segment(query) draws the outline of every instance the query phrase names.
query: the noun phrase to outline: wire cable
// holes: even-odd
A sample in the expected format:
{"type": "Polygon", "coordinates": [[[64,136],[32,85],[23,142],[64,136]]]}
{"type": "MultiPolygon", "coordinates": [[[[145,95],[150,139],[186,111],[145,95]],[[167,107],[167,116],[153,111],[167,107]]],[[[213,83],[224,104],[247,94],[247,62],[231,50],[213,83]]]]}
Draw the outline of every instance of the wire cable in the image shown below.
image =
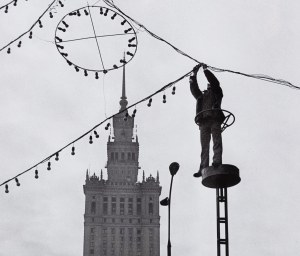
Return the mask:
{"type": "Polygon", "coordinates": [[[59,153],[81,139],[88,135],[93,131],[104,123],[123,112],[127,112],[128,109],[132,108],[145,101],[162,92],[166,89],[169,88],[183,79],[188,76],[194,71],[192,70],[183,75],[177,79],[167,84],[155,92],[140,100],[134,103],[123,110],[116,113],[108,117],[80,136],[66,145],[59,149],[36,164],[35,164],[29,168],[13,177],[5,181],[0,184],[0,187],[8,183],[18,177],[30,171],[35,168],[39,165],[48,161],[58,153],[59,153]]]}
{"type": "Polygon", "coordinates": [[[161,41],[165,43],[171,47],[177,52],[182,55],[196,62],[196,63],[208,65],[206,66],[213,71],[220,72],[227,72],[240,75],[265,81],[282,85],[286,86],[290,88],[300,90],[300,87],[293,84],[285,80],[281,79],[277,79],[270,77],[271,76],[260,74],[262,75],[249,74],[241,72],[225,69],[214,67],[199,61],[181,50],[169,42],[155,34],[146,28],[145,26],[126,14],[110,0],[103,0],[107,5],[117,10],[123,15],[141,27],[154,38],[161,41]]]}

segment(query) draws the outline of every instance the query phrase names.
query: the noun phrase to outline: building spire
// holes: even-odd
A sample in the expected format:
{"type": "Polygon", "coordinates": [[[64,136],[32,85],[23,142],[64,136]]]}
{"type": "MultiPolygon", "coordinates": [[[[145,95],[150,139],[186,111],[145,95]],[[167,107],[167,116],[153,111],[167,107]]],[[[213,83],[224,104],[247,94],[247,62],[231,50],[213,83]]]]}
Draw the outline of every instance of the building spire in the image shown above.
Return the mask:
{"type": "MultiPolygon", "coordinates": [[[[128,103],[126,95],[126,90],[125,75],[125,63],[123,66],[123,73],[122,88],[122,94],[120,102],[120,107],[121,105],[120,111],[124,111],[122,110],[126,109],[128,103]]],[[[123,60],[125,61],[125,54],[124,52],[124,56],[123,60]]]]}

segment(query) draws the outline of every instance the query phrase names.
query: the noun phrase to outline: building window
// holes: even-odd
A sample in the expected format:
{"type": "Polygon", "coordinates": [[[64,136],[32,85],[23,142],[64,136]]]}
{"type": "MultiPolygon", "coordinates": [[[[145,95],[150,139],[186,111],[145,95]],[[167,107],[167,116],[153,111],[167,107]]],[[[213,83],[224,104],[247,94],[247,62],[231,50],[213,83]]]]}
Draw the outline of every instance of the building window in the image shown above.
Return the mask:
{"type": "Polygon", "coordinates": [[[91,204],[91,214],[95,214],[96,212],[96,202],[93,201],[91,204]]]}
{"type": "Polygon", "coordinates": [[[114,152],[111,152],[111,160],[114,161],[114,152]]]}
{"type": "Polygon", "coordinates": [[[118,152],[115,152],[115,159],[117,162],[118,158],[118,152]]]}
{"type": "Polygon", "coordinates": [[[108,214],[108,197],[104,197],[103,200],[103,214],[106,215],[108,214]]]}
{"type": "Polygon", "coordinates": [[[153,214],[153,203],[149,203],[149,214],[153,214]]]}
{"type": "Polygon", "coordinates": [[[90,249],[90,254],[94,255],[92,254],[94,254],[94,249],[90,249]]]}
{"type": "Polygon", "coordinates": [[[115,228],[111,228],[111,234],[115,234],[115,228]]]}
{"type": "Polygon", "coordinates": [[[124,207],[125,199],[124,198],[120,198],[120,215],[124,215],[124,207]]]}
{"type": "Polygon", "coordinates": [[[123,235],[124,235],[124,228],[120,228],[120,234],[123,235]]]}
{"type": "Polygon", "coordinates": [[[137,215],[141,215],[142,210],[141,203],[141,198],[137,198],[137,215]]]}
{"type": "Polygon", "coordinates": [[[115,215],[116,213],[116,197],[112,197],[112,202],[111,207],[112,211],[112,215],[115,215]]]}
{"type": "Polygon", "coordinates": [[[135,153],[132,153],[132,160],[135,160],[135,153]]]}
{"type": "Polygon", "coordinates": [[[129,198],[128,201],[128,215],[133,215],[133,198],[129,198]]]}
{"type": "Polygon", "coordinates": [[[131,160],[131,153],[129,151],[128,154],[126,155],[128,155],[127,159],[130,160],[131,160]]]}
{"type": "Polygon", "coordinates": [[[94,228],[91,228],[90,231],[91,234],[95,233],[94,232],[94,228]]]}
{"type": "Polygon", "coordinates": [[[121,160],[125,160],[125,153],[123,151],[121,154],[121,160]]]}

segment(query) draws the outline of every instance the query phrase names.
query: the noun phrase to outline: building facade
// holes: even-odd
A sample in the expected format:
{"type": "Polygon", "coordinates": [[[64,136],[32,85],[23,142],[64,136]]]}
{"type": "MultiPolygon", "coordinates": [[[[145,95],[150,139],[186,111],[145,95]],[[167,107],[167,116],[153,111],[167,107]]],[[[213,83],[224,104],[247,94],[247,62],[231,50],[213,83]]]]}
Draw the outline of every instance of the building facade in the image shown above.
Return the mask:
{"type": "Polygon", "coordinates": [[[123,68],[122,96],[120,102],[120,111],[113,119],[113,136],[109,136],[107,144],[107,180],[103,179],[102,169],[100,176],[91,175],[87,172],[84,188],[85,200],[84,229],[84,249],[83,256],[160,256],[160,231],[159,198],[162,189],[159,184],[159,177],[158,172],[156,178],[150,176],[146,178],[143,172],[142,182],[138,182],[139,162],[139,144],[137,135],[133,134],[134,128],[134,117],[129,115],[125,109],[128,103],[126,98],[125,87],[125,68],[123,68]]]}

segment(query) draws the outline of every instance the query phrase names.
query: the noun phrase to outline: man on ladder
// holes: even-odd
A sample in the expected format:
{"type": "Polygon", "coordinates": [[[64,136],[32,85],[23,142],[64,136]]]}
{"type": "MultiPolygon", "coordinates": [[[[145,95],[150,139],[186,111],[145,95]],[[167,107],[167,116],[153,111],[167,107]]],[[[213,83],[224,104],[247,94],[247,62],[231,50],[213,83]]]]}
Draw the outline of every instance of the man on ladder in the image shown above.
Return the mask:
{"type": "Polygon", "coordinates": [[[210,141],[212,136],[213,142],[213,151],[214,153],[212,166],[217,167],[222,164],[222,148],[221,125],[224,121],[225,117],[221,109],[221,102],[223,97],[223,93],[218,80],[213,73],[208,70],[206,64],[200,64],[195,66],[189,80],[190,84],[190,89],[192,94],[197,101],[196,106],[196,116],[195,120],[199,127],[200,131],[201,153],[201,161],[200,166],[198,172],[194,173],[194,177],[201,177],[203,169],[209,166],[209,155],[210,141]],[[197,81],[197,74],[201,66],[208,81],[207,89],[202,92],[199,88],[197,81]]]}

